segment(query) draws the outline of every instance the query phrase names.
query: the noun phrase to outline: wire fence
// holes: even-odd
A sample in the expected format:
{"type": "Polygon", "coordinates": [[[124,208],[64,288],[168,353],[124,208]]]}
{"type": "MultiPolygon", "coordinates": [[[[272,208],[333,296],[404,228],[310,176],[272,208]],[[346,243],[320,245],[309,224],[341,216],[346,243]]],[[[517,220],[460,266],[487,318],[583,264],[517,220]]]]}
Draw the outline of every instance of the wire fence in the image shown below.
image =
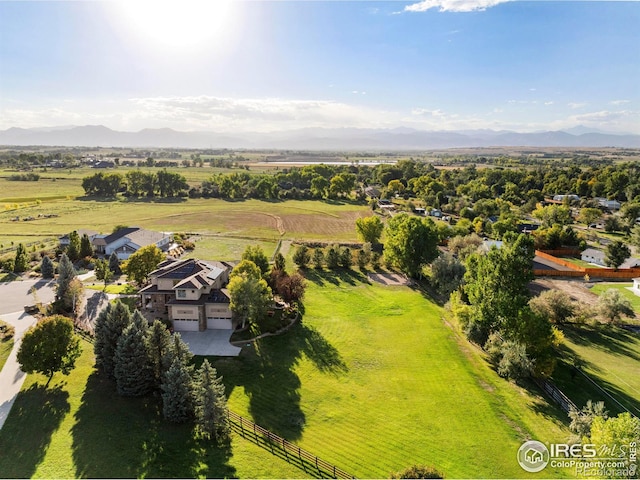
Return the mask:
{"type": "Polygon", "coordinates": [[[355,477],[341,469],[262,427],[247,419],[227,409],[229,423],[233,429],[246,438],[251,439],[255,442],[270,448],[271,452],[281,456],[291,463],[296,463],[306,471],[309,468],[315,471],[318,476],[324,478],[347,479],[354,479],[355,477]]]}

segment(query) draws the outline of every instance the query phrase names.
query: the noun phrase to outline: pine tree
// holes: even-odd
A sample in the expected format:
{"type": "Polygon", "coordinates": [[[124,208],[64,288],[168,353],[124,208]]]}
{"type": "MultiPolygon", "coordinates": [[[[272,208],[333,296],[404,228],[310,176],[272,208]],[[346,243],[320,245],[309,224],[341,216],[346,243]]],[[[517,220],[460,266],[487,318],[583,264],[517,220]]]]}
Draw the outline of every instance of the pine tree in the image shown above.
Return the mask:
{"type": "Polygon", "coordinates": [[[109,303],[106,308],[101,312],[96,321],[94,351],[96,358],[96,367],[111,378],[115,378],[114,374],[115,366],[115,358],[118,342],[123,332],[132,322],[132,316],[127,306],[118,300],[113,304],[109,303]]]}
{"type": "Polygon", "coordinates": [[[80,245],[80,250],[79,252],[80,258],[92,257],[94,253],[92,244],[87,234],[83,234],[81,238],[80,245]]]}
{"type": "Polygon", "coordinates": [[[80,257],[80,238],[77,232],[78,231],[74,231],[69,233],[69,244],[67,248],[67,255],[69,259],[73,262],[77,261],[80,257]]]}
{"type": "Polygon", "coordinates": [[[196,428],[200,435],[206,438],[213,439],[219,443],[223,443],[229,439],[230,429],[227,414],[226,398],[224,392],[224,386],[215,369],[209,364],[208,360],[205,359],[197,374],[197,383],[195,387],[195,406],[196,428]]]}
{"type": "Polygon", "coordinates": [[[56,302],[61,302],[66,298],[69,287],[70,284],[77,274],[72,264],[67,255],[63,253],[60,260],[58,268],[58,277],[57,288],[55,298],[56,302]]]}
{"type": "Polygon", "coordinates": [[[340,265],[341,267],[346,269],[350,269],[353,264],[352,254],[350,249],[347,247],[341,252],[340,257],[340,265]]]}
{"type": "Polygon", "coordinates": [[[54,267],[53,263],[49,257],[45,255],[42,259],[41,264],[41,271],[42,277],[46,279],[50,279],[54,277],[54,267]]]}
{"type": "Polygon", "coordinates": [[[272,269],[275,270],[285,271],[286,265],[286,261],[283,255],[279,252],[274,256],[274,264],[272,269]]]}
{"type": "Polygon", "coordinates": [[[185,365],[189,365],[193,357],[193,355],[189,349],[188,345],[182,340],[179,333],[175,333],[171,336],[172,340],[162,360],[162,367],[163,371],[167,371],[171,366],[176,358],[180,359],[185,365]]]}
{"type": "Polygon", "coordinates": [[[115,252],[114,252],[110,255],[109,260],[109,268],[114,274],[115,275],[121,275],[122,272],[120,266],[120,260],[115,252]]]}
{"type": "Polygon", "coordinates": [[[29,266],[29,257],[25,247],[21,242],[16,249],[16,254],[14,262],[14,267],[13,269],[14,273],[21,273],[27,270],[29,266]]]}
{"type": "Polygon", "coordinates": [[[117,344],[114,371],[118,394],[125,396],[143,396],[151,392],[154,386],[153,369],[151,364],[148,346],[146,337],[148,328],[146,320],[138,313],[133,316],[132,323],[125,328],[117,344]]]}
{"type": "Polygon", "coordinates": [[[193,383],[189,369],[185,363],[177,356],[168,371],[165,372],[162,384],[163,415],[168,420],[177,423],[182,423],[193,417],[194,413],[193,398],[193,383]]]}
{"type": "Polygon", "coordinates": [[[148,343],[151,362],[154,374],[155,386],[160,387],[162,380],[163,374],[167,369],[163,367],[163,360],[173,346],[171,336],[165,325],[160,320],[155,320],[152,325],[148,330],[148,335],[147,339],[148,343]]]}
{"type": "Polygon", "coordinates": [[[338,268],[340,264],[340,259],[341,257],[340,252],[338,247],[331,246],[326,254],[326,258],[327,268],[331,270],[338,268]]]}
{"type": "Polygon", "coordinates": [[[314,250],[313,259],[313,263],[315,268],[318,269],[322,269],[323,267],[324,262],[325,258],[323,251],[321,248],[315,248],[314,250]]]}

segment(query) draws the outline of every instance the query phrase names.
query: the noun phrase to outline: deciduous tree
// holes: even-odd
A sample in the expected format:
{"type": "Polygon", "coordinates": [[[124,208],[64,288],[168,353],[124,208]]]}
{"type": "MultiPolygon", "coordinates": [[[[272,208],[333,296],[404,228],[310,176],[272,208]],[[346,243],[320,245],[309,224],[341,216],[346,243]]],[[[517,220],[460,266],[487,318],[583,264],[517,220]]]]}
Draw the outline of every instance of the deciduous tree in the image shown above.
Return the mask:
{"type": "Polygon", "coordinates": [[[107,261],[103,259],[98,259],[95,264],[95,271],[96,279],[104,281],[104,286],[106,289],[107,283],[112,279],[113,273],[109,267],[109,265],[107,261]]]}
{"type": "Polygon", "coordinates": [[[79,338],[75,335],[72,321],[68,318],[58,315],[45,318],[32,327],[25,333],[18,351],[17,358],[22,370],[27,373],[37,372],[48,376],[47,387],[55,372],[59,371],[67,376],[74,367],[75,362],[81,353],[79,338]]]}
{"type": "Polygon", "coordinates": [[[261,275],[259,268],[249,261],[243,260],[231,273],[228,288],[230,295],[230,308],[234,315],[241,320],[243,329],[248,323],[255,322],[264,315],[272,300],[271,290],[261,275]]]}
{"type": "Polygon", "coordinates": [[[122,266],[122,270],[127,274],[128,278],[134,280],[137,284],[142,284],[146,282],[150,273],[165,259],[164,253],[155,245],[149,245],[142,248],[132,255],[129,258],[122,266]]]}
{"type": "Polygon", "coordinates": [[[616,269],[625,262],[625,261],[631,254],[629,247],[623,242],[619,240],[616,240],[607,245],[605,249],[605,264],[610,267],[616,269]]]}
{"type": "Polygon", "coordinates": [[[356,219],[356,232],[358,236],[363,242],[367,242],[373,244],[378,244],[384,228],[384,225],[378,216],[375,215],[367,217],[363,217],[356,219]]]}
{"type": "Polygon", "coordinates": [[[384,253],[387,260],[393,265],[409,276],[414,278],[421,275],[422,267],[435,259],[438,255],[437,242],[438,244],[437,228],[431,219],[423,219],[403,213],[393,217],[388,221],[385,231],[386,239],[384,253]]]}
{"type": "Polygon", "coordinates": [[[245,250],[242,255],[242,260],[248,260],[253,262],[260,270],[264,279],[268,275],[270,268],[268,259],[265,254],[263,250],[260,246],[256,245],[257,246],[247,246],[245,250]]]}
{"type": "Polygon", "coordinates": [[[598,310],[602,317],[606,319],[610,323],[618,323],[622,316],[635,317],[635,313],[629,301],[621,295],[619,291],[615,289],[609,289],[600,295],[597,306],[598,310]]]}

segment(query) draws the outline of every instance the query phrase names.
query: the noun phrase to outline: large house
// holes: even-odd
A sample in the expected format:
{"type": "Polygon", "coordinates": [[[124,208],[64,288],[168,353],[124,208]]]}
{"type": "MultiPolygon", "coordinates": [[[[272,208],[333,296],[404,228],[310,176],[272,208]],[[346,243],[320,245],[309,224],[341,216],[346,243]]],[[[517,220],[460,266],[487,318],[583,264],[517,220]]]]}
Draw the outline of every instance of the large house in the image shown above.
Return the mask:
{"type": "MultiPolygon", "coordinates": [[[[114,251],[120,260],[126,260],[134,253],[143,247],[154,244],[159,247],[162,251],[167,252],[172,248],[171,237],[170,233],[159,232],[148,230],[138,227],[126,227],[108,235],[100,234],[95,231],[82,229],[76,230],[81,238],[83,234],[87,234],[96,253],[109,257],[114,251]]],[[[60,247],[65,247],[69,245],[69,235],[65,234],[59,238],[60,247]]]]}
{"type": "Polygon", "coordinates": [[[150,274],[150,284],[139,291],[143,309],[153,315],[171,320],[175,331],[203,331],[207,329],[234,329],[228,291],[224,288],[227,284],[232,265],[224,262],[211,262],[194,259],[168,260],[160,264],[158,268],[150,274]]]}
{"type": "Polygon", "coordinates": [[[108,256],[115,252],[117,256],[120,260],[126,260],[130,256],[141,248],[151,245],[156,245],[163,251],[167,251],[171,245],[171,235],[167,233],[148,230],[138,227],[127,227],[119,230],[109,235],[98,235],[92,239],[92,243],[96,252],[108,256]]]}

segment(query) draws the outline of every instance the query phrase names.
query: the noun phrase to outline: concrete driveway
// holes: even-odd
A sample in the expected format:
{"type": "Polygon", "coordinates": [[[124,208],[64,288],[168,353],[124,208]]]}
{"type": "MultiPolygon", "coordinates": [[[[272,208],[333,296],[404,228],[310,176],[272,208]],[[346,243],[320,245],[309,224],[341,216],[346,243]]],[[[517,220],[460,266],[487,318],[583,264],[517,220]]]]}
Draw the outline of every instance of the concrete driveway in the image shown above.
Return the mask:
{"type": "Polygon", "coordinates": [[[55,296],[54,287],[56,284],[54,280],[44,280],[29,280],[6,282],[0,283],[0,315],[24,310],[24,305],[34,305],[36,301],[44,303],[49,303],[53,301],[55,296]],[[31,292],[31,288],[35,288],[35,297],[31,292]]]}
{"type": "Polygon", "coordinates": [[[238,356],[241,350],[241,348],[230,345],[229,340],[234,330],[212,329],[201,332],[179,332],[182,338],[189,347],[190,351],[195,355],[206,356],[238,356]]]}

